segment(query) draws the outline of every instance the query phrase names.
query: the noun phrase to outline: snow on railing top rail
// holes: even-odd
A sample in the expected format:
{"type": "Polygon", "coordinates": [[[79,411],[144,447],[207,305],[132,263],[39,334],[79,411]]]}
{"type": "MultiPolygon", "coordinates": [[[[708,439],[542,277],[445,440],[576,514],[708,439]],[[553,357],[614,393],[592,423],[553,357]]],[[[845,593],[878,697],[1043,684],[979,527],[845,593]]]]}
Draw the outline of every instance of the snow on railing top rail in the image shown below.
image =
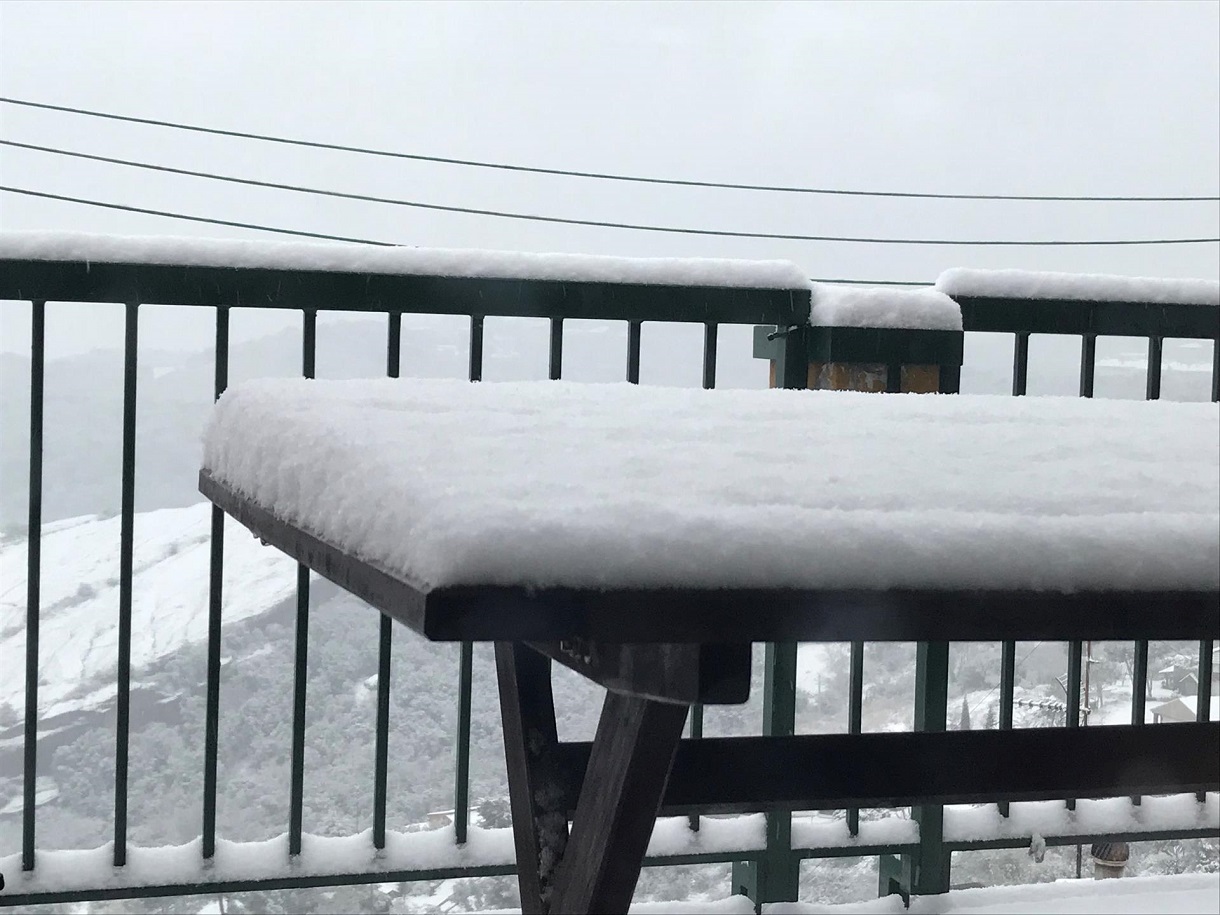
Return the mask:
{"type": "Polygon", "coordinates": [[[949,296],[930,287],[908,288],[851,287],[814,282],[809,324],[816,326],[836,326],[961,331],[963,327],[960,306],[949,296]]]}
{"type": "Polygon", "coordinates": [[[153,236],[116,236],[76,233],[0,232],[0,259],[273,269],[382,274],[601,283],[807,290],[811,285],[804,270],[785,260],[758,261],[702,258],[642,258],[560,253],[533,253],[486,250],[379,246],[339,243],[243,241],[153,236]]]}
{"type": "Polygon", "coordinates": [[[1220,306],[1220,281],[1200,279],[1169,279],[1055,272],[1039,272],[1007,269],[993,270],[955,268],[944,271],[937,280],[934,288],[952,297],[989,297],[1011,299],[1036,299],[1220,306]]]}

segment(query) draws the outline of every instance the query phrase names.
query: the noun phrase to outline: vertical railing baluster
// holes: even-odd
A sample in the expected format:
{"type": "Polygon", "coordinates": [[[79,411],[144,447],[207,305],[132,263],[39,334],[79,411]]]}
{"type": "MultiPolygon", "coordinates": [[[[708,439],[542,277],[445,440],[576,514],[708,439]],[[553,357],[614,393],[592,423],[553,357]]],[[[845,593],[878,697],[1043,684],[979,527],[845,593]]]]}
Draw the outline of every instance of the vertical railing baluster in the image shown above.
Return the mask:
{"type": "MultiPolygon", "coordinates": [[[[1198,683],[1196,694],[1196,722],[1205,723],[1210,720],[1211,689],[1213,674],[1213,642],[1209,640],[1200,640],[1199,645],[1199,660],[1197,670],[1198,683]]],[[[1204,803],[1206,799],[1206,792],[1199,792],[1195,795],[1199,803],[1204,803]]]]}
{"type": "MultiPolygon", "coordinates": [[[[375,733],[375,759],[373,841],[375,849],[384,849],[386,840],[386,815],[388,792],[388,741],[390,698],[392,631],[393,620],[383,612],[379,618],[377,699],[375,733]]],[[[398,378],[400,374],[401,336],[401,312],[390,312],[388,316],[386,373],[388,378],[398,378]]]]}
{"type": "Polygon", "coordinates": [[[1148,346],[1147,373],[1146,382],[1146,400],[1156,400],[1160,398],[1162,371],[1163,337],[1158,336],[1149,337],[1148,346]]]}
{"type": "MultiPolygon", "coordinates": [[[[703,735],[704,713],[704,705],[696,703],[689,707],[689,736],[691,740],[701,739],[703,735]]],[[[697,812],[688,815],[688,826],[693,831],[700,831],[700,816],[697,812]]]]}
{"type": "MultiPolygon", "coordinates": [[[[214,504],[211,508],[211,524],[207,653],[206,707],[205,715],[204,784],[202,841],[202,857],[210,860],[215,854],[218,760],[220,668],[223,601],[224,512],[214,504]]],[[[214,400],[218,400],[228,386],[229,308],[223,306],[216,309],[214,364],[214,400]]]]}
{"type": "MultiPolygon", "coordinates": [[[[1141,726],[1146,723],[1146,710],[1149,644],[1148,640],[1139,640],[1134,643],[1134,650],[1132,674],[1132,707],[1131,724],[1141,726]]],[[[1134,796],[1130,799],[1134,805],[1141,805],[1141,796],[1134,796]]]]}
{"type": "Polygon", "coordinates": [[[557,380],[561,378],[562,372],[563,344],[563,316],[555,316],[550,319],[549,358],[548,379],[557,380]]]}
{"type": "Polygon", "coordinates": [[[1026,394],[1027,385],[1028,359],[1030,332],[1019,332],[1015,334],[1012,379],[1012,395],[1017,396],[1022,396],[1026,394]]]}
{"type": "MultiPolygon", "coordinates": [[[[916,677],[914,711],[914,730],[921,732],[943,732],[947,729],[949,642],[916,643],[916,677]]],[[[944,807],[937,803],[912,806],[912,816],[919,824],[919,845],[912,869],[912,883],[908,889],[911,894],[938,894],[948,892],[951,866],[951,852],[944,846],[944,807]]]]}
{"type": "MultiPolygon", "coordinates": [[[[1009,640],[1001,643],[1001,668],[999,688],[999,705],[998,730],[1011,730],[1013,726],[1013,718],[1015,683],[1015,661],[1016,641],[1009,640]]],[[[1010,815],[1010,801],[1003,800],[998,803],[999,812],[1004,818],[1010,815]]]]}
{"type": "MultiPolygon", "coordinates": [[[[848,730],[849,734],[862,734],[862,704],[864,657],[864,641],[854,641],[850,643],[848,730]]],[[[849,834],[854,837],[859,833],[859,807],[848,808],[846,815],[849,834]]]]}
{"type": "Polygon", "coordinates": [[[1220,338],[1213,340],[1213,363],[1211,377],[1211,401],[1214,402],[1220,401],[1220,338]]]}
{"type": "MultiPolygon", "coordinates": [[[[303,564],[297,563],[297,605],[294,662],[294,677],[290,799],[289,856],[299,855],[302,847],[305,731],[306,721],[310,587],[309,568],[303,564]]],[[[302,373],[305,378],[314,378],[316,373],[316,341],[317,311],[307,308],[303,313],[302,356],[302,373]]]]}
{"type": "Polygon", "coordinates": [[[634,385],[639,383],[641,341],[642,322],[637,321],[629,321],[628,326],[626,371],[626,380],[634,385]]]}
{"type": "MultiPolygon", "coordinates": [[[[1078,640],[1068,642],[1068,666],[1065,689],[1066,703],[1065,725],[1069,728],[1079,728],[1081,719],[1081,686],[1083,643],[1078,640]]],[[[1069,810],[1075,810],[1077,801],[1073,798],[1069,798],[1066,803],[1069,810]]]]}
{"type": "MultiPolygon", "coordinates": [[[[702,368],[702,385],[704,389],[714,389],[716,381],[716,372],[718,325],[710,322],[704,324],[704,338],[702,368]]],[[[703,734],[704,708],[702,704],[694,704],[690,709],[689,715],[691,739],[701,739],[703,734]]],[[[689,828],[697,832],[700,828],[700,814],[689,814],[688,820],[689,828]]],[[[638,380],[638,338],[637,340],[637,376],[638,380]]]]}
{"type": "MultiPolygon", "coordinates": [[[[454,798],[454,820],[455,840],[459,845],[467,841],[469,812],[469,774],[473,663],[473,642],[465,641],[460,644],[459,653],[457,728],[457,737],[455,749],[454,798]]],[[[472,315],[470,323],[469,381],[481,381],[483,368],[483,316],[472,315]]],[[[561,367],[561,345],[562,325],[551,322],[550,373],[557,372],[561,367]],[[557,336],[560,347],[557,352],[557,336]]]]}
{"type": "MultiPolygon", "coordinates": [[[[791,836],[792,815],[788,809],[766,811],[766,849],[758,858],[752,861],[733,863],[732,882],[736,892],[750,897],[757,907],[770,902],[796,901],[799,888],[799,859],[792,853],[791,836]]],[[[789,737],[795,734],[795,707],[797,642],[766,643],[764,659],[763,713],[762,732],[767,737],[789,737]]]]}
{"type": "Polygon", "coordinates": [[[22,866],[26,872],[34,868],[35,848],[38,714],[39,627],[40,615],[43,436],[45,353],[45,301],[35,299],[31,304],[32,329],[31,337],[29,458],[27,550],[27,592],[23,777],[22,866]]]}
{"type": "Polygon", "coordinates": [[[115,780],[115,808],[113,861],[115,867],[126,864],[128,804],[128,770],[130,715],[130,666],[132,623],[132,590],[134,535],[134,496],[138,338],[138,303],[130,302],[126,306],[125,324],[120,547],[116,727],[115,780]]]}
{"type": "Polygon", "coordinates": [[[1096,345],[1097,335],[1093,333],[1087,333],[1082,336],[1079,387],[1079,396],[1089,398],[1094,397],[1095,366],[1096,356],[1096,345]]]}
{"type": "Polygon", "coordinates": [[[454,802],[454,818],[455,840],[457,844],[464,844],[467,839],[469,807],[469,781],[473,656],[473,646],[471,642],[462,642],[460,646],[459,666],[457,739],[455,749],[454,802]]]}
{"type": "Polygon", "coordinates": [[[704,344],[703,355],[702,384],[704,389],[714,389],[716,381],[718,329],[717,323],[709,322],[704,324],[704,344]]]}
{"type": "Polygon", "coordinates": [[[468,377],[471,382],[481,381],[482,377],[483,365],[484,320],[482,315],[470,315],[468,377]]]}

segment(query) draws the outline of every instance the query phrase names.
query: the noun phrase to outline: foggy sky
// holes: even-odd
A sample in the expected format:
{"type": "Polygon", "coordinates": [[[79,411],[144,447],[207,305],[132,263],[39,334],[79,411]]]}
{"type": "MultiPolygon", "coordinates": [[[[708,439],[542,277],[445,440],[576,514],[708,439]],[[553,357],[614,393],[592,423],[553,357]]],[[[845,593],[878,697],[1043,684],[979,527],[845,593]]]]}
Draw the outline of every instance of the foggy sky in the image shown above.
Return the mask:
{"type": "MultiPolygon", "coordinates": [[[[0,3],[0,95],[225,128],[418,153],[551,167],[709,180],[902,191],[1059,194],[1216,194],[1220,185],[1220,3],[469,3],[0,3]]],[[[1213,203],[1110,204],[881,200],[634,185],[374,158],[188,133],[0,105],[0,134],[6,138],[261,179],[448,204],[617,221],[774,232],[937,237],[1050,238],[1213,236],[1220,234],[1220,207],[1213,203]]],[[[419,245],[652,256],[789,258],[815,276],[933,281],[948,266],[978,266],[1214,278],[1220,273],[1220,246],[1048,249],[907,247],[711,238],[539,224],[324,199],[1,148],[0,176],[5,184],[192,214],[419,245]]],[[[0,228],[244,238],[275,236],[0,194],[0,228]]],[[[49,316],[49,339],[55,354],[120,343],[115,309],[58,305],[49,316]]],[[[210,343],[210,314],[175,314],[141,328],[145,345],[202,349],[210,343]]],[[[0,350],[28,347],[28,305],[0,304],[0,350]]],[[[239,336],[265,332],[292,319],[283,314],[244,322],[239,336]]]]}

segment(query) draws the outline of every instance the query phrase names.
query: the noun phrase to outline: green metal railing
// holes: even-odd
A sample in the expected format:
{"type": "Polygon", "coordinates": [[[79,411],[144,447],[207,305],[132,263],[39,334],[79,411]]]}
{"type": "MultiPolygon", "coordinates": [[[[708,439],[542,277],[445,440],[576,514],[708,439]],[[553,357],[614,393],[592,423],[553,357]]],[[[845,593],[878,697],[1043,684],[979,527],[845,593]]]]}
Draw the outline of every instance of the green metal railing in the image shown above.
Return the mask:
{"type": "MultiPolygon", "coordinates": [[[[399,378],[403,313],[465,315],[469,321],[469,380],[482,379],[485,316],[546,318],[550,321],[548,377],[562,377],[565,317],[627,322],[625,380],[638,384],[644,322],[683,322],[703,325],[702,385],[715,387],[719,324],[763,325],[777,328],[776,385],[794,389],[807,385],[805,326],[811,309],[808,290],[739,289],[357,274],[293,270],[0,259],[0,300],[30,301],[32,320],[23,799],[21,859],[25,871],[36,868],[36,783],[38,768],[38,685],[42,512],[42,473],[47,301],[114,302],[125,304],[124,364],[113,865],[123,867],[127,859],[127,825],[138,329],[141,306],[149,304],[212,309],[215,315],[214,397],[220,397],[228,385],[229,329],[232,308],[287,309],[302,314],[301,373],[314,377],[318,310],[386,314],[386,376],[399,378]]],[[[1014,334],[1013,395],[1025,394],[1030,333],[1072,334],[1082,337],[1080,394],[1092,397],[1097,335],[1137,335],[1149,339],[1147,397],[1159,398],[1163,338],[1213,339],[1212,401],[1220,399],[1220,329],[1215,308],[1137,303],[1093,303],[959,298],[966,330],[1014,334]]],[[[915,807],[919,842],[793,848],[790,811],[767,812],[765,849],[649,859],[648,864],[734,862],[733,887],[759,903],[796,899],[800,860],[811,857],[879,855],[882,891],[933,893],[949,889],[950,857],[953,850],[1021,846],[1026,838],[946,843],[942,807],[915,807]]],[[[514,873],[511,864],[86,889],[0,897],[0,905],[437,879],[514,873]]],[[[216,855],[224,539],[224,515],[212,507],[201,854],[205,863],[216,855]]],[[[288,841],[290,856],[302,850],[310,576],[302,565],[297,576],[288,841]]],[[[393,623],[382,615],[379,628],[372,837],[374,848],[385,849],[393,623]]],[[[796,643],[766,645],[763,732],[774,735],[793,734],[796,725],[796,643]]],[[[453,799],[455,842],[465,843],[468,831],[472,646],[466,642],[459,653],[453,799]]],[[[915,702],[915,729],[946,729],[949,643],[918,645],[915,702]]],[[[865,667],[863,642],[851,644],[848,732],[861,732],[865,667]]],[[[1006,642],[1001,650],[999,728],[1012,729],[1016,643],[1006,642]]],[[[1080,725],[1080,642],[1069,647],[1068,727],[1080,725]]],[[[1135,644],[1133,724],[1143,724],[1148,642],[1135,644]]],[[[1211,686],[1211,642],[1199,645],[1198,716],[1206,722],[1211,686]]],[[[1214,830],[1184,829],[1140,832],[1142,839],[1215,835],[1214,830]]],[[[859,809],[849,809],[845,818],[851,837],[859,835],[859,809]]],[[[702,735],[702,709],[695,707],[690,720],[691,737],[702,735]]],[[[943,389],[956,390],[955,378],[942,376],[943,389]]],[[[1080,837],[1058,837],[1048,843],[1067,843],[1080,837]]]]}

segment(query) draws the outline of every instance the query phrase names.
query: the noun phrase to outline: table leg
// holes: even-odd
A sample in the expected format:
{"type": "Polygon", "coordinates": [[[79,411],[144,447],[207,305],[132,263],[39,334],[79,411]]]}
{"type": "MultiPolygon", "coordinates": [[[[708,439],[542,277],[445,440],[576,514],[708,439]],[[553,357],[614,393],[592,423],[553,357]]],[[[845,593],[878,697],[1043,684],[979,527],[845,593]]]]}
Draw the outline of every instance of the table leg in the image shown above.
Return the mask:
{"type": "Polygon", "coordinates": [[[548,915],[555,873],[568,842],[568,824],[563,785],[556,756],[557,736],[549,660],[523,644],[499,642],[495,649],[511,809],[523,915],[548,915]]]}
{"type": "Polygon", "coordinates": [[[611,692],[607,694],[574,816],[571,836],[551,896],[551,911],[565,913],[626,912],[631,901],[688,712],[688,705],[658,702],[611,692]]]}

